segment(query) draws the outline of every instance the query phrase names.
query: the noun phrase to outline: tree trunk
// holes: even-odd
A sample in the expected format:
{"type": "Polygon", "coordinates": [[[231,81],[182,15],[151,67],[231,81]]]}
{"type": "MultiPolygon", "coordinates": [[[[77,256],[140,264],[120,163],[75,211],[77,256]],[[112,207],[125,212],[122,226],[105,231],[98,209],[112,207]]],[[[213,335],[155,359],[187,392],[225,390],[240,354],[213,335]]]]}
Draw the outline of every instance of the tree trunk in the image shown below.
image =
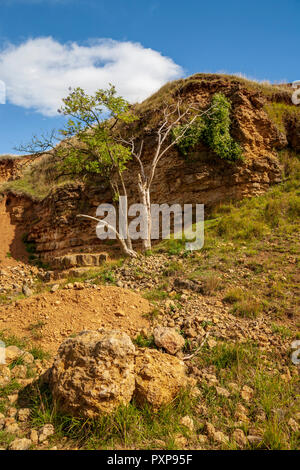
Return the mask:
{"type": "Polygon", "coordinates": [[[138,185],[140,197],[140,203],[144,205],[145,209],[146,225],[146,232],[147,230],[146,236],[147,237],[142,240],[142,250],[144,251],[151,250],[151,211],[150,194],[150,190],[146,183],[144,184],[140,181],[138,185]]]}

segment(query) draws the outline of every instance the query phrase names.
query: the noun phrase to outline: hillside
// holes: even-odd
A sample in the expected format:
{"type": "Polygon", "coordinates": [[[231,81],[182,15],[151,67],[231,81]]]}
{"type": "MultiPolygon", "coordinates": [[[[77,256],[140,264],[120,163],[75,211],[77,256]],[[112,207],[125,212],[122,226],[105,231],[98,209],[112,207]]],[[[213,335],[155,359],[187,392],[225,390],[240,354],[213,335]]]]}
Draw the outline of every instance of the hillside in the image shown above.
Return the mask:
{"type": "MultiPolygon", "coordinates": [[[[153,184],[152,197],[153,203],[204,203],[207,209],[221,202],[262,194],[272,185],[281,181],[281,166],[277,155],[279,150],[286,148],[297,151],[297,137],[299,130],[299,109],[290,103],[291,90],[288,86],[284,87],[259,84],[235,77],[199,74],[186,79],[168,84],[142,104],[135,106],[140,119],[129,128],[138,138],[142,131],[145,142],[144,157],[146,161],[153,151],[154,135],[160,108],[167,100],[176,101],[179,94],[184,103],[195,102],[200,106],[205,106],[216,92],[221,92],[229,98],[232,104],[231,131],[233,137],[242,145],[245,160],[232,164],[222,160],[201,143],[186,158],[175,148],[160,162],[153,184]]],[[[95,208],[102,202],[111,200],[109,189],[101,179],[93,178],[89,181],[60,177],[51,159],[44,157],[30,166],[25,165],[22,178],[13,177],[5,186],[12,220],[20,226],[21,231],[27,233],[29,241],[35,242],[37,250],[46,262],[58,256],[72,252],[92,252],[101,250],[99,240],[95,237],[94,228],[91,223],[76,219],[76,215],[79,211],[94,215],[95,208]],[[26,226],[26,220],[31,220],[30,226],[26,226]]],[[[130,187],[130,198],[135,199],[134,162],[131,162],[125,175],[130,187]]],[[[11,161],[2,160],[1,168],[6,168],[12,165],[11,161]]]]}
{"type": "MultiPolygon", "coordinates": [[[[274,86],[223,75],[198,74],[189,78],[168,84],[143,103],[135,106],[141,120],[135,127],[136,135],[143,133],[146,145],[145,159],[151,155],[158,113],[164,101],[177,99],[178,94],[186,100],[207,105],[214,93],[221,92],[232,102],[231,134],[242,146],[245,160],[232,164],[220,159],[200,141],[187,157],[176,148],[160,163],[152,193],[153,202],[206,203],[205,245],[200,251],[188,252],[182,240],[170,239],[155,244],[152,251],[133,259],[123,259],[116,246],[97,240],[92,224],[75,219],[78,212],[94,214],[96,206],[112,197],[101,180],[55,179],[58,170],[47,157],[34,161],[4,157],[0,161],[0,174],[3,181],[0,226],[3,236],[0,271],[0,339],[31,354],[31,363],[20,352],[5,370],[0,368],[0,447],[7,448],[17,435],[28,440],[27,445],[39,449],[300,449],[299,367],[291,359],[293,341],[300,339],[299,296],[299,278],[300,164],[299,155],[300,109],[290,104],[291,88],[287,85],[274,86]],[[144,366],[143,380],[157,380],[162,390],[152,389],[152,399],[168,393],[163,369],[177,360],[184,362],[188,378],[194,385],[155,412],[148,402],[141,404],[136,394],[129,404],[95,420],[71,415],[71,411],[58,411],[47,381],[36,381],[49,367],[59,344],[66,338],[76,342],[82,330],[94,330],[105,327],[127,332],[133,342],[137,356],[162,354],[164,367],[144,366]],[[181,337],[181,349],[174,354],[158,344],[156,328],[169,328],[181,337]],[[101,266],[92,266],[95,254],[101,254],[101,266]],[[20,410],[29,409],[27,420],[20,419],[20,410]],[[44,426],[52,426],[48,436],[39,438],[45,431],[44,426]],[[55,258],[65,256],[63,270],[55,258]]],[[[131,183],[130,198],[134,199],[134,166],[131,162],[125,178],[131,183]]],[[[86,387],[72,377],[71,381],[79,394],[86,387]]],[[[144,394],[144,384],[139,376],[136,380],[144,394]]],[[[66,363],[57,361],[57,369],[66,363]]],[[[87,399],[82,402],[83,409],[87,406],[87,399]]]]}

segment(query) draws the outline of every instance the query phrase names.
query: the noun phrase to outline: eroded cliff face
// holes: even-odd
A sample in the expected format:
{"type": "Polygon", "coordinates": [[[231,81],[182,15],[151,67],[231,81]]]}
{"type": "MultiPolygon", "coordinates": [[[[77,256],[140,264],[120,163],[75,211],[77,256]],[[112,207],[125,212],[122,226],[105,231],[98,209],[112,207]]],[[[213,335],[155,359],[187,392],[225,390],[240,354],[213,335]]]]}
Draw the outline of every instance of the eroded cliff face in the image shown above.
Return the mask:
{"type": "MultiPolygon", "coordinates": [[[[204,106],[208,105],[214,92],[223,92],[232,102],[232,135],[243,147],[246,161],[232,164],[222,160],[201,144],[186,158],[175,148],[161,161],[157,169],[152,189],[152,202],[173,204],[204,203],[207,208],[223,201],[253,196],[263,193],[272,185],[281,182],[281,169],[277,154],[278,150],[288,146],[296,138],[292,132],[285,134],[280,132],[269,118],[264,109],[264,104],[267,98],[258,92],[247,88],[237,81],[217,77],[211,80],[201,79],[192,81],[181,89],[181,99],[204,106]]],[[[49,261],[58,256],[73,252],[98,252],[104,250],[104,244],[96,237],[95,223],[76,218],[77,213],[83,213],[95,216],[97,206],[103,202],[108,202],[112,199],[109,190],[102,180],[95,180],[91,186],[80,183],[69,184],[58,188],[41,202],[33,202],[29,198],[7,195],[11,216],[28,234],[28,238],[36,242],[36,246],[43,259],[49,261]]],[[[144,129],[145,151],[143,158],[148,162],[155,148],[155,127],[151,127],[151,113],[156,112],[152,110],[143,114],[140,121],[140,128],[144,129]]],[[[136,168],[134,162],[131,162],[125,175],[129,188],[130,203],[138,202],[135,182],[136,168]]],[[[282,98],[283,103],[287,98],[283,91],[282,98]]],[[[281,100],[277,93],[276,99],[281,100]]]]}

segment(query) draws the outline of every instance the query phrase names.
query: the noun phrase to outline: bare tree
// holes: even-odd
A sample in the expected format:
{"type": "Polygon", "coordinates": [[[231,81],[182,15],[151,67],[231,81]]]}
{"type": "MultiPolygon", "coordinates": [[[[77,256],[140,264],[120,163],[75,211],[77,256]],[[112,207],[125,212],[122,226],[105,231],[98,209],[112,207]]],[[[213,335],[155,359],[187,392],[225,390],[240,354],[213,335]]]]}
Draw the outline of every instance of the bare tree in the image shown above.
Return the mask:
{"type": "Polygon", "coordinates": [[[162,113],[163,117],[156,132],[156,144],[154,153],[150,162],[146,166],[143,160],[144,143],[144,139],[137,145],[134,137],[127,139],[120,137],[120,141],[125,145],[129,146],[133,157],[138,162],[137,184],[140,202],[144,205],[145,209],[146,223],[147,228],[146,232],[147,236],[142,241],[143,251],[151,249],[151,231],[152,227],[151,212],[151,200],[150,193],[152,184],[158,164],[163,157],[180,141],[195,122],[198,119],[204,115],[212,114],[213,106],[204,111],[199,109],[194,105],[190,105],[183,110],[181,109],[182,105],[181,100],[178,100],[176,104],[172,105],[165,105],[162,113]],[[180,125],[180,130],[174,138],[171,139],[172,131],[180,125]]]}

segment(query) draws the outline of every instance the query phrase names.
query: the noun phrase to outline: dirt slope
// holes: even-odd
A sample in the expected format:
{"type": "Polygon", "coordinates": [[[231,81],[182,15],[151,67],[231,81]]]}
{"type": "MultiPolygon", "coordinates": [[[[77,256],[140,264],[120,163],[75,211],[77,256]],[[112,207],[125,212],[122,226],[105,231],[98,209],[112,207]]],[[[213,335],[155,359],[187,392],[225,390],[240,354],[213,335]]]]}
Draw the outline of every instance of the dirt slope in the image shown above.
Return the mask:
{"type": "Polygon", "coordinates": [[[0,267],[13,266],[18,266],[18,260],[26,261],[28,257],[26,252],[25,247],[22,241],[22,236],[23,234],[18,225],[12,223],[10,214],[7,209],[6,202],[6,197],[0,202],[0,267]]]}
{"type": "Polygon", "coordinates": [[[151,309],[150,303],[142,297],[130,291],[112,286],[103,286],[95,288],[85,288],[81,290],[60,290],[54,293],[45,293],[41,295],[36,295],[8,306],[1,306],[0,311],[0,330],[10,332],[19,337],[25,337],[35,344],[42,346],[44,350],[54,353],[59,345],[66,337],[86,329],[95,329],[103,327],[119,328],[126,332],[132,337],[141,329],[148,326],[148,321],[145,316],[151,309]]]}

